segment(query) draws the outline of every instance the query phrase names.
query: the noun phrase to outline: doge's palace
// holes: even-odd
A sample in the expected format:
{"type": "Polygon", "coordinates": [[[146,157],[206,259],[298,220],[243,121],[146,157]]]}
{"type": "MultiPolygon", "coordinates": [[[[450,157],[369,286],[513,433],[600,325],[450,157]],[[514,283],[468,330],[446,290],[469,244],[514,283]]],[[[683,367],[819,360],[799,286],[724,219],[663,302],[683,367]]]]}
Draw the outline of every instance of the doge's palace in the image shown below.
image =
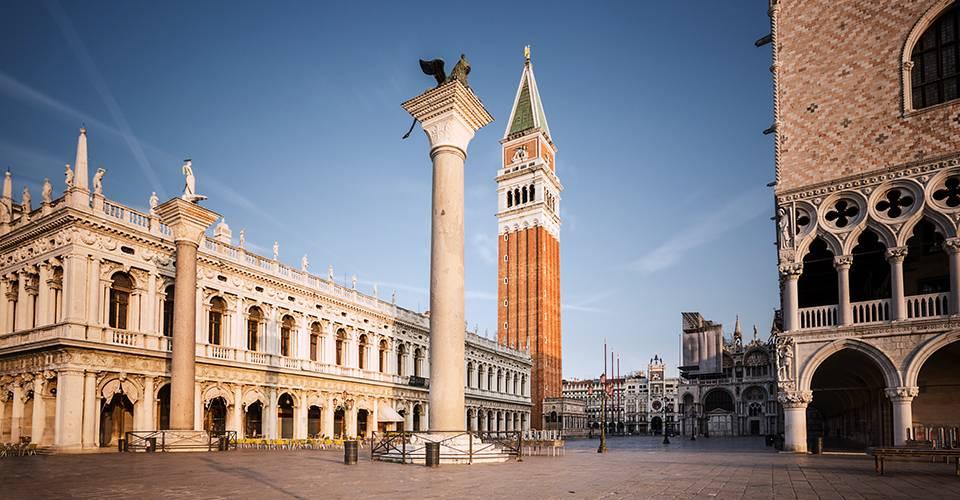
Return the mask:
{"type": "MultiPolygon", "coordinates": [[[[172,232],[155,210],[160,200],[151,195],[147,214],[106,199],[103,188],[109,179],[101,169],[89,176],[86,131],[81,129],[74,166],[67,166],[64,194],[56,198],[50,181],[45,182],[37,207],[26,188],[15,202],[11,172],[6,172],[0,209],[0,274],[3,286],[0,306],[0,442],[28,441],[60,450],[75,450],[114,446],[125,431],[165,429],[170,427],[171,395],[170,386],[176,252],[172,232]]],[[[357,290],[334,282],[331,268],[325,277],[309,273],[306,258],[295,268],[279,262],[277,243],[272,256],[260,256],[246,249],[242,230],[236,239],[223,219],[200,241],[197,257],[194,430],[237,431],[240,437],[303,438],[310,436],[368,436],[377,429],[428,430],[429,317],[357,290]]],[[[530,355],[467,331],[464,430],[518,430],[530,427],[530,355]]]]}

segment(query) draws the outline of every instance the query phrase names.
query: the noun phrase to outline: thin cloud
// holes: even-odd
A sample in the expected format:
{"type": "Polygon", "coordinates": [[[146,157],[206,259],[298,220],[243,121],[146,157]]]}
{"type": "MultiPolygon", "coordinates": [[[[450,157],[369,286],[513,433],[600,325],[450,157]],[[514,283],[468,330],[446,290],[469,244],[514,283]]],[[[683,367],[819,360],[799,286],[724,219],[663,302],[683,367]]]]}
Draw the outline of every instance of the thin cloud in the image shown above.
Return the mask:
{"type": "Polygon", "coordinates": [[[561,306],[562,310],[592,313],[604,313],[608,310],[600,307],[596,307],[593,305],[605,301],[610,297],[616,294],[617,290],[606,290],[593,294],[582,300],[576,301],[572,303],[562,303],[561,306]]]}
{"type": "Polygon", "coordinates": [[[497,252],[497,245],[496,240],[487,233],[475,233],[471,239],[472,239],[473,246],[481,260],[488,265],[496,264],[497,260],[496,254],[497,252]]]}
{"type": "Polygon", "coordinates": [[[91,83],[105,104],[122,137],[131,151],[138,165],[154,190],[159,193],[164,193],[162,185],[148,159],[139,140],[135,135],[118,102],[114,98],[85,45],[74,28],[70,20],[60,5],[55,1],[49,1],[44,3],[47,10],[59,27],[70,48],[74,53],[91,83]]]}
{"type": "Polygon", "coordinates": [[[703,216],[699,221],[678,232],[645,255],[641,256],[629,265],[630,269],[646,274],[664,270],[676,264],[690,251],[720,237],[727,232],[769,212],[770,193],[764,188],[758,188],[747,191],[728,201],[716,210],[703,216]]]}

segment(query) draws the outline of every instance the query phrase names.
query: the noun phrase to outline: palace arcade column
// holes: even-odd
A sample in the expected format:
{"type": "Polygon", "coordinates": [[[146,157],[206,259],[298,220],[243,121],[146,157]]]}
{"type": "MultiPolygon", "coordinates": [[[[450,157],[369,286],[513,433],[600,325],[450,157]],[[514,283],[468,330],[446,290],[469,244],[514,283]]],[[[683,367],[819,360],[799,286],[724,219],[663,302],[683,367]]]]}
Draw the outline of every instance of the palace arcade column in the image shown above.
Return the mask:
{"type": "Polygon", "coordinates": [[[176,245],[176,264],[171,375],[170,428],[176,430],[194,430],[196,325],[197,251],[206,228],[221,216],[192,202],[179,198],[174,198],[158,206],[156,212],[172,231],[176,245]]]}
{"type": "Polygon", "coordinates": [[[430,157],[433,163],[430,296],[430,380],[428,429],[459,429],[464,423],[464,338],[465,334],[464,305],[464,162],[467,156],[467,148],[476,131],[493,120],[482,104],[469,88],[459,81],[451,80],[404,103],[403,108],[419,121],[430,142],[430,157]]]}
{"type": "Polygon", "coordinates": [[[807,453],[806,409],[812,398],[812,391],[791,391],[781,391],[777,397],[784,410],[784,451],[800,453],[807,453]]]}
{"type": "Polygon", "coordinates": [[[949,255],[950,295],[950,314],[960,314],[960,238],[946,238],[944,246],[949,255]]]}
{"type": "Polygon", "coordinates": [[[885,254],[891,269],[891,289],[892,293],[891,308],[891,319],[895,321],[907,319],[906,304],[904,290],[904,286],[903,263],[907,254],[908,249],[905,245],[901,247],[893,247],[886,250],[885,254]]]}
{"type": "Polygon", "coordinates": [[[910,435],[912,428],[912,401],[919,393],[919,387],[895,387],[893,388],[887,388],[885,391],[892,404],[893,427],[894,446],[903,446],[910,435]]]}
{"type": "Polygon", "coordinates": [[[849,280],[849,271],[852,265],[853,255],[841,255],[834,257],[834,266],[837,272],[838,280],[838,315],[837,322],[841,325],[849,325],[853,324],[849,280]]]}
{"type": "Polygon", "coordinates": [[[793,331],[799,329],[798,286],[798,281],[803,269],[802,263],[790,263],[788,264],[781,264],[779,269],[782,281],[782,305],[783,313],[784,331],[793,331]]]}

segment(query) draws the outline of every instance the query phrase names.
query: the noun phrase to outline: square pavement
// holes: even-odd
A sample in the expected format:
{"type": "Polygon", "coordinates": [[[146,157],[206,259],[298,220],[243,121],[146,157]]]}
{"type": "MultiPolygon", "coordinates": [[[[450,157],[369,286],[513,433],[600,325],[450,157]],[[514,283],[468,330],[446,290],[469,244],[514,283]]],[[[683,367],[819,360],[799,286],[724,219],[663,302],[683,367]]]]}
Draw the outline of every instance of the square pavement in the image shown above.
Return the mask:
{"type": "Polygon", "coordinates": [[[764,446],[762,440],[750,438],[702,438],[695,442],[676,437],[669,446],[661,444],[661,437],[621,437],[609,439],[609,454],[596,454],[597,440],[568,441],[565,457],[527,457],[520,463],[443,466],[437,469],[369,461],[369,448],[360,451],[360,462],[354,466],[343,466],[340,451],[264,451],[246,450],[218,453],[96,454],[23,457],[0,459],[0,498],[138,498],[477,498],[720,498],[960,498],[960,478],[954,476],[953,464],[888,461],[885,476],[876,475],[872,459],[864,456],[779,454],[764,446]]]}

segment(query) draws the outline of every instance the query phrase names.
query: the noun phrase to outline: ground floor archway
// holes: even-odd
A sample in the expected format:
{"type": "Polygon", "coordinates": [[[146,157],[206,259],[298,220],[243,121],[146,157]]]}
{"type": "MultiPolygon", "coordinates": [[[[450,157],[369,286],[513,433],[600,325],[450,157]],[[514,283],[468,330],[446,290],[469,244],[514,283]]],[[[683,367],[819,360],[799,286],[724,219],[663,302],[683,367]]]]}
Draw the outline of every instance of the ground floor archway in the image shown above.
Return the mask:
{"type": "Polygon", "coordinates": [[[912,421],[909,426],[910,434],[922,439],[928,439],[932,436],[938,439],[943,428],[944,439],[950,434],[949,429],[956,427],[960,421],[960,371],[960,341],[956,341],[939,348],[924,361],[917,376],[917,395],[912,402],[912,421]]]}
{"type": "Polygon", "coordinates": [[[279,431],[279,437],[283,439],[289,439],[293,438],[294,416],[294,402],[292,398],[289,394],[283,393],[278,400],[277,413],[277,420],[279,431]]]}
{"type": "Polygon", "coordinates": [[[111,399],[102,406],[100,414],[100,447],[106,447],[111,446],[116,444],[118,439],[123,438],[126,432],[133,431],[134,415],[134,410],[133,403],[122,393],[115,393],[111,399]]]}
{"type": "Polygon", "coordinates": [[[663,419],[659,416],[654,416],[650,422],[650,428],[652,433],[658,435],[662,433],[663,429],[663,419]]]}
{"type": "Polygon", "coordinates": [[[247,406],[245,416],[244,429],[245,437],[255,438],[263,436],[263,428],[262,424],[263,420],[263,402],[257,401],[247,406]]]}
{"type": "Polygon", "coordinates": [[[309,437],[316,437],[320,435],[322,431],[322,409],[317,406],[312,406],[308,409],[307,422],[307,432],[309,437]]]}
{"type": "Polygon", "coordinates": [[[345,412],[343,408],[337,408],[334,414],[334,436],[337,438],[343,438],[345,429],[344,427],[345,421],[345,412]]]}
{"type": "Polygon", "coordinates": [[[215,435],[223,434],[226,430],[227,408],[227,404],[223,397],[218,397],[209,401],[208,405],[204,412],[204,429],[215,435]]]}

